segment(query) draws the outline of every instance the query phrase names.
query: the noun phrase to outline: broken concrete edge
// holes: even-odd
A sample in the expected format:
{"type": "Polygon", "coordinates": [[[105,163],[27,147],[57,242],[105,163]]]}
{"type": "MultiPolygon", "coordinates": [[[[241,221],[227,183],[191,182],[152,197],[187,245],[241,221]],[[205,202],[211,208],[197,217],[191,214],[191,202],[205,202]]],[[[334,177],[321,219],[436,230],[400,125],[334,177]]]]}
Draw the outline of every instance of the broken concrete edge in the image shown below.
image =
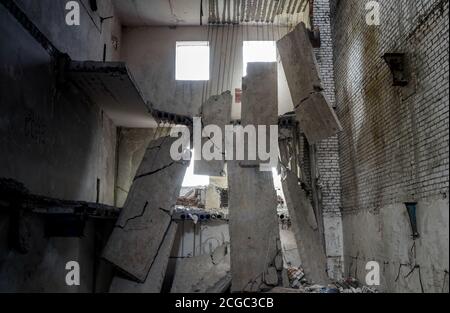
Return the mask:
{"type": "Polygon", "coordinates": [[[59,213],[83,215],[90,217],[97,217],[110,218],[114,219],[118,217],[121,209],[116,207],[102,204],[82,201],[66,200],[59,199],[31,194],[29,190],[21,183],[13,179],[0,178],[0,208],[8,210],[22,210],[38,214],[52,214],[59,213]]]}

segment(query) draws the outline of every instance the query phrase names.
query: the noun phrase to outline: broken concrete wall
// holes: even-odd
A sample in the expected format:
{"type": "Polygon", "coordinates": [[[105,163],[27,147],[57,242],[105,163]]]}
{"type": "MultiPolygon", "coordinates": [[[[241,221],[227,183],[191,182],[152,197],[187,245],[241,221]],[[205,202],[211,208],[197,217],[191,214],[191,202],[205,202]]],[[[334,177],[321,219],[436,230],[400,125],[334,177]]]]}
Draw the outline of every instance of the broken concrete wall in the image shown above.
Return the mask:
{"type": "MultiPolygon", "coordinates": [[[[0,160],[3,165],[0,169],[0,177],[9,177],[21,182],[34,194],[72,200],[97,201],[108,204],[114,204],[114,188],[116,128],[108,117],[98,107],[87,101],[71,86],[57,86],[53,59],[0,3],[0,22],[2,31],[0,35],[0,116],[0,149],[7,152],[0,155],[0,160]]],[[[40,226],[35,226],[39,229],[34,232],[33,249],[26,255],[19,255],[10,250],[3,240],[1,246],[0,269],[1,291],[92,292],[93,266],[92,240],[85,239],[72,239],[60,238],[44,239],[40,226]],[[66,263],[70,261],[78,261],[82,267],[82,286],[70,287],[65,284],[66,263]]],[[[102,60],[103,45],[98,44],[97,38],[91,42],[88,36],[78,36],[82,34],[95,33],[95,26],[89,23],[87,16],[82,13],[86,23],[74,28],[64,27],[66,1],[15,1],[25,12],[63,52],[68,52],[74,57],[102,60]]],[[[8,217],[1,215],[0,220],[2,233],[10,227],[8,217]]],[[[111,38],[111,31],[105,28],[103,36],[111,38]]],[[[1,236],[5,241],[7,236],[1,236]]]]}
{"type": "MultiPolygon", "coordinates": [[[[173,29],[166,27],[154,27],[124,28],[122,49],[123,59],[129,66],[145,99],[161,110],[191,116],[198,114],[201,106],[210,96],[218,95],[227,90],[231,91],[233,96],[232,109],[232,120],[241,119],[241,103],[235,101],[235,89],[241,89],[243,73],[243,58],[242,51],[243,41],[265,40],[269,41],[276,40],[288,32],[288,27],[264,26],[235,26],[226,27],[194,27],[184,26],[173,29]],[[211,71],[210,80],[206,83],[199,81],[175,81],[176,41],[210,41],[211,71]]],[[[283,69],[280,63],[278,67],[279,109],[279,115],[292,111],[293,106],[283,69]]]]}
{"type": "Polygon", "coordinates": [[[170,137],[163,137],[150,143],[144,156],[114,230],[109,239],[102,256],[128,275],[132,279],[142,283],[145,279],[155,260],[164,238],[169,230],[171,221],[172,209],[176,203],[189,162],[183,161],[174,161],[171,157],[170,151],[172,144],[178,139],[170,137]]]}
{"type": "Polygon", "coordinates": [[[363,281],[366,275],[365,264],[369,261],[377,261],[381,267],[381,290],[388,292],[448,292],[449,234],[448,200],[449,196],[449,152],[448,143],[449,62],[448,1],[388,1],[380,1],[381,21],[380,26],[368,26],[360,16],[366,13],[363,1],[332,1],[332,14],[337,108],[344,130],[340,137],[340,152],[345,260],[345,272],[363,281]],[[388,66],[381,57],[385,52],[404,52],[408,67],[407,76],[409,83],[406,87],[394,87],[392,74],[388,66]],[[404,202],[417,202],[417,220],[420,237],[414,241],[404,202]]]}
{"type": "Polygon", "coordinates": [[[181,258],[177,259],[176,266],[171,292],[174,293],[216,293],[225,292],[229,287],[231,283],[230,264],[230,247],[229,243],[225,243],[207,254],[203,254],[195,257],[181,258]]]}
{"type": "Polygon", "coordinates": [[[230,242],[228,221],[222,220],[211,220],[205,223],[200,223],[194,224],[192,220],[184,220],[178,221],[179,225],[179,229],[174,250],[171,256],[174,258],[186,258],[204,255],[209,255],[213,253],[215,249],[225,244],[230,242]]]}

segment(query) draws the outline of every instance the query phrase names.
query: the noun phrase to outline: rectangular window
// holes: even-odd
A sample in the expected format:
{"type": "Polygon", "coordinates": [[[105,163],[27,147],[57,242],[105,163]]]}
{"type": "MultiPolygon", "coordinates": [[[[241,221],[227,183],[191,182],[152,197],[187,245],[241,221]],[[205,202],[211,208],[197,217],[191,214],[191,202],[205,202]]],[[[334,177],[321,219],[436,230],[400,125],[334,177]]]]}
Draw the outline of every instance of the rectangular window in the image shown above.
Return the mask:
{"type": "Polygon", "coordinates": [[[176,43],[176,80],[185,81],[205,81],[209,80],[210,74],[210,53],[209,42],[205,41],[182,41],[176,43]]]}
{"type": "Polygon", "coordinates": [[[247,64],[250,62],[277,62],[276,41],[243,41],[243,76],[247,76],[247,64]]]}

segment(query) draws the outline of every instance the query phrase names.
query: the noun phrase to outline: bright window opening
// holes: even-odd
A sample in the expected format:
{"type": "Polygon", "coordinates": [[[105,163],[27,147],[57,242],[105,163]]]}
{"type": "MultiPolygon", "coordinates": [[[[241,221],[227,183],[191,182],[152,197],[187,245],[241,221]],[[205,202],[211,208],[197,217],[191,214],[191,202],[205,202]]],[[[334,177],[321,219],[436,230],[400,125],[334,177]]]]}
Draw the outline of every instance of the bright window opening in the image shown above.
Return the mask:
{"type": "MultiPolygon", "coordinates": [[[[210,177],[208,176],[196,175],[194,173],[194,163],[195,161],[193,157],[187,170],[186,173],[184,180],[182,184],[182,187],[194,187],[209,186],[210,182],[210,177]]],[[[194,150],[192,150],[192,157],[194,154],[194,150]]]]}
{"type": "Polygon", "coordinates": [[[193,81],[205,81],[209,80],[210,73],[209,69],[210,63],[210,55],[209,42],[205,41],[184,41],[176,43],[176,80],[193,81]]]}
{"type": "Polygon", "coordinates": [[[243,46],[243,73],[245,77],[247,74],[247,64],[250,62],[276,62],[277,60],[276,44],[275,41],[244,41],[243,46]]]}

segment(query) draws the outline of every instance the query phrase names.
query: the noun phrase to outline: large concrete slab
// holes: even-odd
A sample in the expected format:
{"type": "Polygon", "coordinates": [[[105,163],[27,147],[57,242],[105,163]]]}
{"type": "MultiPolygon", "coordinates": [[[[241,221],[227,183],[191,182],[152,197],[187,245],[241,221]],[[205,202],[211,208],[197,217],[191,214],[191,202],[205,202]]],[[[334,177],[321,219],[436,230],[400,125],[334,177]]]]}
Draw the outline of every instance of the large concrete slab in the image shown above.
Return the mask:
{"type": "Polygon", "coordinates": [[[322,87],[317,64],[313,48],[310,41],[308,31],[304,23],[299,23],[294,30],[289,33],[281,39],[277,41],[277,47],[286,76],[294,105],[297,106],[312,93],[322,91],[322,87]]]}
{"type": "Polygon", "coordinates": [[[174,162],[170,155],[170,147],[177,138],[164,137],[150,143],[142,162],[137,172],[126,201],[113,232],[103,252],[103,257],[134,279],[141,283],[145,280],[171,222],[171,209],[176,203],[187,168],[187,162],[174,162]]]}
{"type": "Polygon", "coordinates": [[[144,283],[138,283],[118,276],[114,277],[110,289],[110,293],[160,293],[164,280],[167,267],[177,230],[177,223],[172,222],[163,240],[163,242],[153,263],[146,279],[144,283]]]}
{"type": "MultiPolygon", "coordinates": [[[[244,128],[249,125],[253,125],[257,128],[260,126],[265,126],[267,139],[265,143],[266,151],[269,151],[270,135],[270,126],[278,125],[278,84],[277,63],[272,63],[256,62],[254,63],[248,63],[247,70],[247,77],[243,77],[242,98],[241,124],[244,128]]],[[[247,137],[244,141],[244,146],[246,150],[246,160],[240,163],[244,166],[255,166],[264,163],[259,158],[254,162],[247,159],[248,154],[247,147],[249,147],[247,137]]],[[[262,143],[257,141],[257,147],[262,143]]],[[[258,138],[258,130],[256,133],[258,138]]]]}
{"type": "Polygon", "coordinates": [[[308,32],[304,23],[299,23],[295,29],[277,42],[278,49],[286,76],[298,120],[308,139],[309,143],[313,144],[319,141],[331,137],[343,129],[334,111],[323,94],[323,90],[317,64],[315,57],[313,48],[310,41],[308,32]]]}
{"type": "Polygon", "coordinates": [[[279,238],[279,230],[277,214],[277,200],[271,172],[261,172],[258,167],[254,168],[242,168],[237,161],[228,163],[229,192],[229,206],[231,253],[232,292],[254,292],[261,291],[267,283],[265,277],[270,268],[274,266],[276,257],[281,253],[281,246],[279,238]]]}
{"type": "MultiPolygon", "coordinates": [[[[276,258],[281,255],[281,246],[277,213],[277,198],[271,171],[267,172],[260,171],[260,160],[253,161],[248,159],[248,151],[246,151],[246,161],[235,160],[227,163],[229,186],[229,207],[231,252],[232,292],[257,292],[267,289],[269,285],[279,285],[282,269],[275,268],[276,258]]],[[[247,76],[243,82],[242,115],[242,126],[257,125],[269,126],[278,124],[277,70],[276,63],[248,63],[247,76]]],[[[243,144],[249,145],[246,139],[243,144]]]]}
{"type": "Polygon", "coordinates": [[[292,225],[296,239],[301,261],[307,278],[318,284],[325,284],[329,281],[327,273],[327,260],[323,245],[321,244],[320,235],[312,204],[299,184],[297,176],[289,170],[286,170],[286,176],[282,183],[286,202],[292,222],[292,225]]]}
{"type": "MultiPolygon", "coordinates": [[[[222,147],[214,147],[217,149],[222,148],[221,152],[222,156],[224,153],[225,143],[223,139],[225,132],[225,126],[231,123],[232,94],[228,91],[221,94],[210,97],[202,106],[202,120],[203,126],[212,125],[218,126],[222,131],[222,147]]],[[[224,160],[213,160],[211,161],[201,160],[194,162],[194,174],[199,175],[205,175],[215,177],[219,177],[224,176],[224,168],[225,164],[224,160]]],[[[202,142],[202,148],[204,143],[210,139],[205,138],[202,142]]],[[[195,151],[196,155],[200,153],[200,151],[195,151]]]]}

